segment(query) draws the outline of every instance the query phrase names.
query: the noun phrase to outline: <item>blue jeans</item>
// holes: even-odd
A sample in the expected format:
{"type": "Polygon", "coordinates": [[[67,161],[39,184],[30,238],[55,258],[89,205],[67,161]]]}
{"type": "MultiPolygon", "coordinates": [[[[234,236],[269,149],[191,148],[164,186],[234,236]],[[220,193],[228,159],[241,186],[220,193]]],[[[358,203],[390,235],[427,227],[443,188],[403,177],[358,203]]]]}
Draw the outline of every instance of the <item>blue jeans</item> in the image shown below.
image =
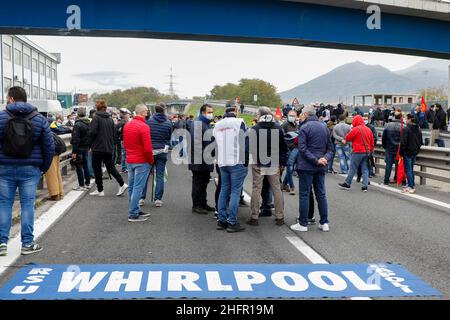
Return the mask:
{"type": "Polygon", "coordinates": [[[244,181],[248,171],[247,167],[241,164],[234,166],[230,166],[220,167],[221,181],[221,191],[220,191],[218,207],[219,221],[223,223],[227,222],[232,225],[237,224],[237,214],[239,206],[240,197],[244,181]],[[228,215],[227,212],[227,207],[228,209],[228,215]]]}
{"type": "Polygon", "coordinates": [[[123,171],[127,170],[126,155],[126,149],[125,149],[123,141],[121,143],[121,167],[122,171],[123,171]]]}
{"type": "Polygon", "coordinates": [[[283,181],[283,185],[287,185],[287,183],[292,190],[295,186],[293,179],[294,166],[297,160],[298,154],[298,148],[293,148],[295,149],[290,150],[288,157],[288,158],[285,177],[283,181]]]}
{"type": "Polygon", "coordinates": [[[353,153],[351,160],[351,164],[350,169],[348,173],[348,175],[345,181],[349,186],[352,184],[353,178],[358,171],[358,168],[361,167],[362,177],[362,186],[364,187],[368,187],[369,177],[368,161],[368,157],[366,153],[353,153]]]}
{"type": "Polygon", "coordinates": [[[409,156],[405,154],[403,160],[404,158],[404,163],[407,180],[408,186],[409,188],[414,189],[415,185],[414,174],[414,164],[416,160],[416,156],[409,156]]]}
{"type": "Polygon", "coordinates": [[[395,164],[395,176],[396,178],[397,166],[398,162],[395,160],[396,156],[396,154],[386,153],[385,156],[385,163],[386,165],[385,170],[384,183],[387,184],[389,183],[393,165],[395,164]]]}
{"type": "Polygon", "coordinates": [[[34,206],[37,187],[41,174],[39,167],[31,166],[0,165],[0,243],[7,243],[9,239],[9,234],[12,221],[12,209],[15,198],[17,188],[19,188],[19,194],[21,209],[21,238],[23,246],[28,246],[32,244],[34,240],[34,206]]]}
{"type": "Polygon", "coordinates": [[[328,161],[328,171],[334,171],[333,166],[335,156],[336,152],[335,150],[333,153],[330,161],[328,161]]]}
{"type": "Polygon", "coordinates": [[[88,153],[88,158],[87,156],[88,162],[88,169],[90,177],[94,177],[95,175],[92,164],[92,153],[90,150],[88,153]]]}
{"type": "Polygon", "coordinates": [[[315,171],[304,171],[298,170],[299,180],[299,224],[307,228],[308,224],[308,217],[310,209],[310,205],[314,206],[314,202],[310,204],[310,198],[311,188],[313,187],[317,202],[320,216],[320,224],[328,223],[328,208],[326,195],[325,182],[325,172],[321,170],[315,171]]]}
{"type": "Polygon", "coordinates": [[[82,187],[90,184],[90,177],[88,165],[88,150],[86,149],[79,149],[78,153],[82,159],[82,163],[78,164],[76,164],[76,170],[79,186],[82,187]]]}
{"type": "MultiPolygon", "coordinates": [[[[154,167],[156,171],[156,176],[155,177],[156,181],[155,192],[155,200],[162,200],[164,192],[164,177],[166,165],[168,158],[168,154],[166,153],[160,153],[162,154],[155,155],[154,158],[154,167]]],[[[148,186],[148,182],[150,175],[149,176],[142,194],[141,199],[146,199],[146,197],[148,186]]]]}
{"type": "Polygon", "coordinates": [[[164,192],[164,177],[168,155],[167,153],[163,153],[159,154],[154,157],[155,163],[156,177],[155,196],[155,200],[162,200],[164,192]]]}
{"type": "Polygon", "coordinates": [[[135,218],[139,216],[140,209],[139,206],[139,201],[140,199],[151,169],[151,165],[147,163],[142,164],[128,164],[128,180],[129,188],[128,186],[129,204],[129,218],[135,218]]]}
{"type": "Polygon", "coordinates": [[[342,145],[336,144],[336,152],[337,152],[340,164],[340,173],[342,173],[346,174],[348,171],[351,165],[351,160],[350,149],[349,145],[342,145]]]}
{"type": "MultiPolygon", "coordinates": [[[[444,148],[445,146],[445,144],[444,140],[440,139],[435,139],[435,143],[439,146],[438,147],[444,148]]],[[[430,139],[429,138],[425,138],[425,145],[428,146],[429,146],[430,142],[430,139]]]]}

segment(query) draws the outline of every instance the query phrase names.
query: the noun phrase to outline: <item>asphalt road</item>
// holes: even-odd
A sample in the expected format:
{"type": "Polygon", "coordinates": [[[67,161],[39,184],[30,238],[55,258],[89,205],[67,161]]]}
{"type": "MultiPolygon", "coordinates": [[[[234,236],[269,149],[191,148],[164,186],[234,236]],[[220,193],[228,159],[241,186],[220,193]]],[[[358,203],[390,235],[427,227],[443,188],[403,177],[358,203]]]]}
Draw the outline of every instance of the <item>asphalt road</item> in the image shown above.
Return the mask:
{"type": "MultiPolygon", "coordinates": [[[[191,175],[186,166],[169,165],[169,177],[164,198],[164,205],[161,209],[147,203],[143,210],[153,213],[150,220],[144,223],[132,224],[127,222],[127,196],[116,197],[117,185],[114,181],[107,181],[105,187],[106,198],[97,198],[86,195],[38,241],[44,246],[44,251],[27,257],[20,257],[15,266],[4,273],[0,279],[0,287],[14,275],[18,267],[28,264],[74,264],[181,263],[260,263],[301,264],[310,263],[285,237],[296,234],[287,227],[293,224],[298,214],[298,196],[284,195],[287,226],[280,227],[275,225],[274,218],[261,218],[259,227],[246,226],[246,232],[231,234],[215,230],[216,222],[212,214],[205,216],[192,213],[190,196],[191,188],[191,175]]],[[[368,193],[362,193],[357,185],[350,191],[339,190],[336,185],[344,178],[330,174],[327,178],[327,188],[330,210],[329,215],[331,231],[325,234],[314,227],[299,236],[330,263],[369,263],[388,262],[399,263],[443,293],[445,298],[450,298],[450,279],[449,275],[450,255],[450,211],[435,207],[382,190],[371,188],[368,193]]],[[[239,221],[243,224],[249,215],[249,207],[240,207],[239,221]]],[[[209,205],[214,205],[214,184],[211,180],[208,192],[209,205]]],[[[246,190],[251,191],[251,174],[248,175],[245,186],[246,190]]]]}

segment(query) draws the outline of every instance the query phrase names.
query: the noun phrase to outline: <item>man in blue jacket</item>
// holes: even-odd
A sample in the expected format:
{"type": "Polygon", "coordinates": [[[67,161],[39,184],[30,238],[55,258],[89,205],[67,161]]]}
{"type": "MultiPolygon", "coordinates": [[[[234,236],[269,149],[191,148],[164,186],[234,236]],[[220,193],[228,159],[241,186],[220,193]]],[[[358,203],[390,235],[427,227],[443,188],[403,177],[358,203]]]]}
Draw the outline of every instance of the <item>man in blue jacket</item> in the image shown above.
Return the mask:
{"type": "MultiPolygon", "coordinates": [[[[156,171],[155,201],[155,206],[160,208],[163,204],[162,200],[164,192],[164,176],[168,159],[168,155],[173,127],[172,123],[166,115],[166,107],[164,104],[160,104],[155,107],[155,113],[147,122],[151,131],[151,137],[154,159],[154,167],[156,171]]],[[[148,180],[143,195],[140,201],[140,205],[144,205],[147,191],[148,180]]]]}
{"type": "Polygon", "coordinates": [[[291,230],[303,232],[308,231],[308,216],[310,201],[311,186],[313,187],[318,205],[320,217],[319,229],[325,232],[329,231],[328,218],[328,210],[325,186],[325,175],[327,170],[327,166],[333,154],[333,148],[327,127],[320,123],[316,115],[316,109],[312,106],[308,106],[303,109],[302,113],[307,117],[304,123],[299,130],[299,152],[297,162],[297,170],[299,178],[300,203],[299,206],[299,223],[291,226],[291,230]]]}
{"type": "Polygon", "coordinates": [[[13,87],[8,90],[6,111],[0,111],[0,256],[6,256],[12,217],[12,208],[15,198],[17,188],[19,188],[19,194],[21,206],[21,235],[22,245],[21,254],[26,255],[41,251],[42,247],[34,241],[33,231],[34,227],[34,205],[37,187],[41,174],[47,172],[50,166],[55,150],[53,137],[47,119],[37,112],[36,108],[27,103],[26,91],[20,87],[13,87]],[[6,138],[9,132],[7,129],[9,121],[20,118],[30,120],[32,128],[32,148],[30,156],[14,156],[5,147],[7,143],[6,138]]]}

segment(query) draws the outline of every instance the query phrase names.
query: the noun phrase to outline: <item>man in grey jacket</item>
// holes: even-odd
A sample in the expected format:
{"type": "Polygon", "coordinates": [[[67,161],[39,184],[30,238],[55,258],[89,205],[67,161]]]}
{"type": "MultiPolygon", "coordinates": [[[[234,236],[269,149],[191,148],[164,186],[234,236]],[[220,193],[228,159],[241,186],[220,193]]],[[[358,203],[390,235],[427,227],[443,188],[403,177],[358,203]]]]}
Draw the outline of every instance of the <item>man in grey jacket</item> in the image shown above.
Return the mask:
{"type": "Polygon", "coordinates": [[[339,122],[334,128],[332,133],[335,140],[336,151],[340,162],[340,174],[347,174],[350,167],[351,157],[350,152],[350,148],[349,144],[345,141],[345,137],[351,130],[351,126],[345,123],[346,116],[340,114],[339,118],[339,122]]]}

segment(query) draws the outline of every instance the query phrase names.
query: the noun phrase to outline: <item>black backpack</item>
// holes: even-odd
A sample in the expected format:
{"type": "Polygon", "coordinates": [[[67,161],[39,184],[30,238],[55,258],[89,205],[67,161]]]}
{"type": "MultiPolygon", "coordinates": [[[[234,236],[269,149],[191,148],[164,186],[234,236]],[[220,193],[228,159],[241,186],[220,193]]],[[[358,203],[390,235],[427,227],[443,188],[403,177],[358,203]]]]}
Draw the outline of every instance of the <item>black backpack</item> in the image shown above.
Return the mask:
{"type": "Polygon", "coordinates": [[[6,128],[5,133],[3,145],[3,150],[4,154],[10,157],[21,158],[27,158],[31,156],[33,148],[33,133],[34,131],[31,119],[39,114],[36,110],[25,116],[15,115],[11,113],[7,110],[5,110],[9,117],[6,128]]]}
{"type": "Polygon", "coordinates": [[[65,143],[63,139],[56,134],[57,133],[52,132],[53,137],[55,146],[55,153],[56,155],[60,155],[66,152],[67,150],[66,144],[65,143]]]}

